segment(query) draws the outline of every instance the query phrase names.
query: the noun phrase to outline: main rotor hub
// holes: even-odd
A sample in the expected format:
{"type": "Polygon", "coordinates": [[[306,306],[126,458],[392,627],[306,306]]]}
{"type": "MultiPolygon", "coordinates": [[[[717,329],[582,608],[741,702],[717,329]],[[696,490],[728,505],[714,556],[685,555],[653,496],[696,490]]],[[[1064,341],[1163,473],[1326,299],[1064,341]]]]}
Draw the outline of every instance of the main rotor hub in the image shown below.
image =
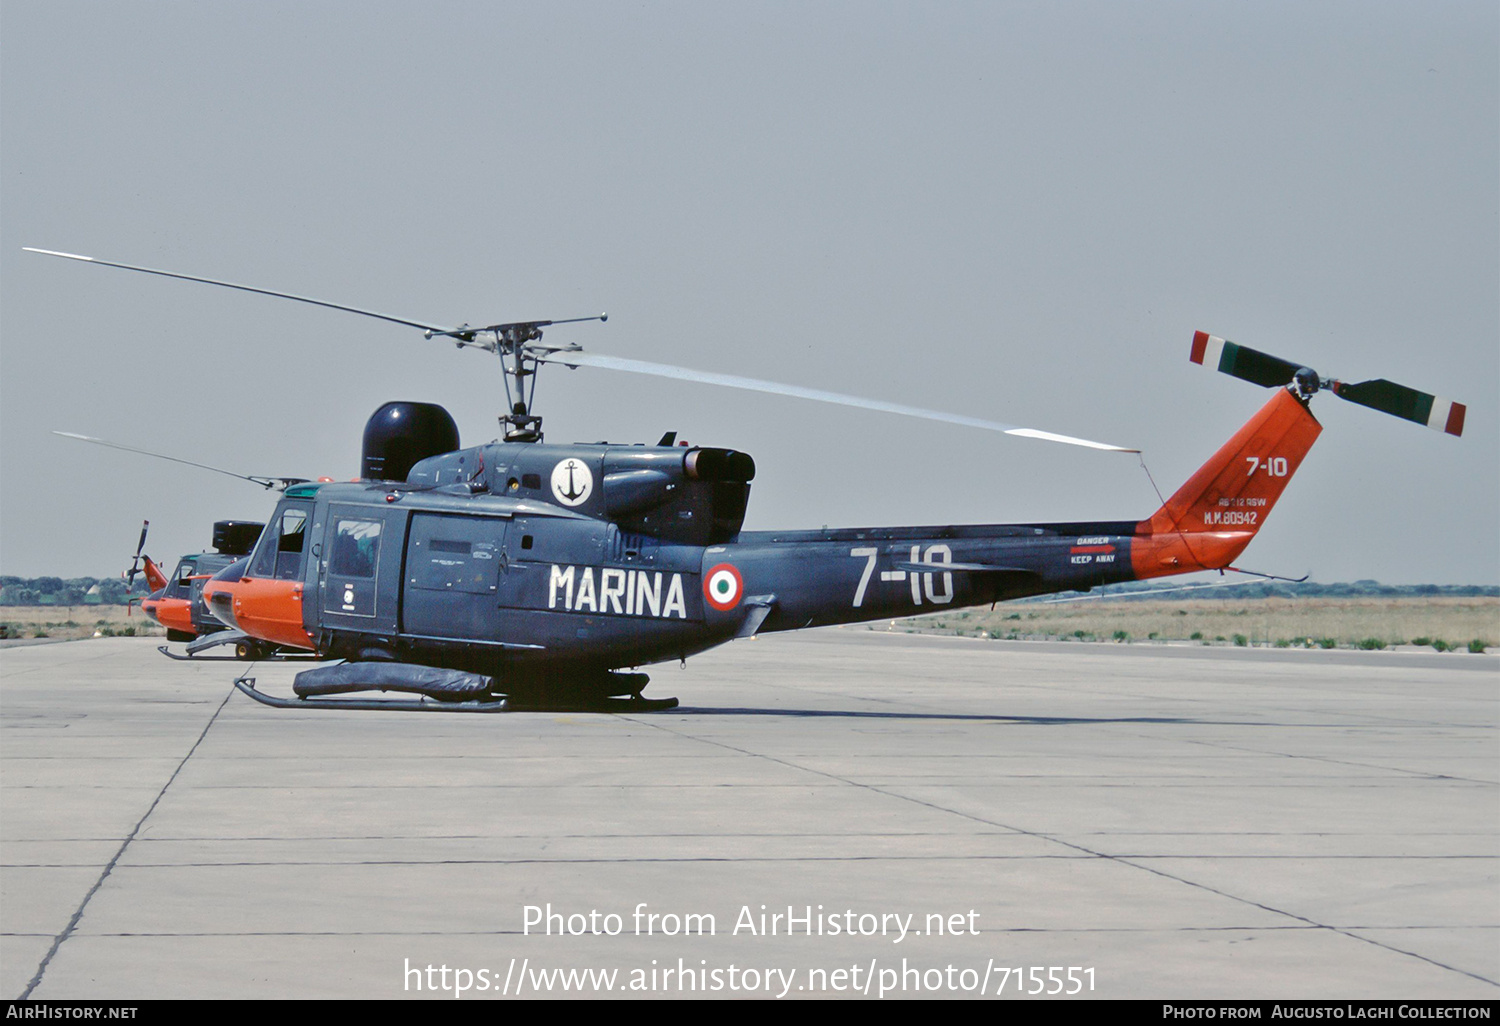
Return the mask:
{"type": "Polygon", "coordinates": [[[429,338],[440,336],[452,337],[459,348],[472,347],[495,353],[501,362],[509,412],[498,418],[507,442],[542,442],[541,417],[530,413],[533,404],[538,365],[547,354],[575,347],[537,346],[543,337],[542,328],[554,324],[607,319],[607,313],[590,317],[500,324],[477,328],[466,325],[448,330],[429,330],[423,333],[429,338]]]}

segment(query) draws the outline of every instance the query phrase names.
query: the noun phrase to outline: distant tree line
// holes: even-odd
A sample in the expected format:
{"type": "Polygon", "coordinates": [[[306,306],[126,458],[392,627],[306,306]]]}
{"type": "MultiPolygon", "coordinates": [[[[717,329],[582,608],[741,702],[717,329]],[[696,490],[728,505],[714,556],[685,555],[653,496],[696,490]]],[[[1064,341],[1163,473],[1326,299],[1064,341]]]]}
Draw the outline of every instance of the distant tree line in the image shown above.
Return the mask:
{"type": "Polygon", "coordinates": [[[137,578],[133,589],[128,589],[124,578],[109,578],[101,579],[89,577],[66,579],[55,577],[24,578],[15,576],[0,576],[0,606],[29,606],[50,605],[65,606],[88,605],[124,605],[132,597],[139,599],[149,593],[143,575],[137,578]]]}
{"type": "MultiPolygon", "coordinates": [[[[1202,582],[1176,586],[1167,581],[1136,581],[1098,587],[1087,594],[1122,599],[1149,599],[1159,594],[1170,594],[1173,601],[1279,598],[1416,597],[1500,597],[1500,585],[1384,585],[1374,580],[1361,580],[1349,583],[1293,582],[1252,579],[1217,587],[1221,582],[1202,582]]],[[[1050,596],[1022,601],[1046,601],[1050,596]]]]}

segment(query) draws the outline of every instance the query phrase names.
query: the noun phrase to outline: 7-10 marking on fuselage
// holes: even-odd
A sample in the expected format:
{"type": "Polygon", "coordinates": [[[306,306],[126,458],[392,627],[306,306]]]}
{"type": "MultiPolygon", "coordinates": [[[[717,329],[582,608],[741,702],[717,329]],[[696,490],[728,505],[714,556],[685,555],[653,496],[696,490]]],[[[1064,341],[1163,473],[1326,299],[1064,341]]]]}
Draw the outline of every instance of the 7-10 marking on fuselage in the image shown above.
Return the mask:
{"type": "MultiPolygon", "coordinates": [[[[943,543],[927,546],[924,554],[919,545],[911,546],[909,563],[933,565],[932,572],[913,572],[897,569],[881,570],[880,579],[884,582],[897,582],[909,580],[913,604],[922,605],[924,590],[927,601],[937,604],[947,604],[953,600],[952,572],[942,571],[942,567],[952,562],[951,548],[943,543]],[[934,577],[941,572],[942,590],[936,589],[934,577]]],[[[857,608],[862,606],[880,551],[874,547],[859,547],[851,549],[850,556],[866,560],[852,603],[857,608]]]]}

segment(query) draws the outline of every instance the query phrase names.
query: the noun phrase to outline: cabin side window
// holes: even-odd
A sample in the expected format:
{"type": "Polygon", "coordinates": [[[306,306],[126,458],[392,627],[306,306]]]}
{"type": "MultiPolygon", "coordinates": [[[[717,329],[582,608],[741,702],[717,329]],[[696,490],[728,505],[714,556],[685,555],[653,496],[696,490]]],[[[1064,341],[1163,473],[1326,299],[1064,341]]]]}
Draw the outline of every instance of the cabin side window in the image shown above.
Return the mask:
{"type": "Polygon", "coordinates": [[[381,522],[352,519],[339,519],[337,525],[329,568],[333,576],[370,579],[375,577],[380,548],[381,522]]]}

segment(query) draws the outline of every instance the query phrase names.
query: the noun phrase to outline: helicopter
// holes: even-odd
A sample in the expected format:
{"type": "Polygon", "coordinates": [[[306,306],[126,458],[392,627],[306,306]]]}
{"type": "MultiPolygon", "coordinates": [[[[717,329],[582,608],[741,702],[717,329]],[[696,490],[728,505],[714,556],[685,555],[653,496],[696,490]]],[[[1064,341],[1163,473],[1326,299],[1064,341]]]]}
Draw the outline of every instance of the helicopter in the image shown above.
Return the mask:
{"type": "MultiPolygon", "coordinates": [[[[228,628],[210,614],[201,597],[201,583],[229,565],[237,557],[220,549],[218,553],[185,554],[170,577],[144,550],[150,522],[144,520],[137,548],[130,567],[124,575],[130,588],[138,574],[145,574],[149,593],[141,602],[143,613],[167,629],[168,641],[192,641],[201,634],[220,632],[228,628]]],[[[248,540],[252,546],[264,524],[254,524],[255,532],[248,540]]],[[[216,548],[223,539],[220,524],[215,524],[216,548]]],[[[248,545],[242,545],[244,551],[237,555],[248,555],[248,545]]],[[[235,537],[244,539],[242,532],[235,537]]]]}
{"type": "Polygon", "coordinates": [[[1141,520],[768,531],[742,531],[756,466],[750,455],[733,449],[678,445],[670,432],[654,445],[546,444],[532,403],[537,372],[546,364],[614,369],[783,394],[986,428],[1020,436],[1129,454],[1139,450],[1022,427],[752,379],[620,358],[542,342],[542,329],[606,316],[452,327],[216,280],[38,249],[51,255],[281,297],[407,325],[499,356],[506,381],[504,440],[463,448],[453,419],[440,405],[388,402],[365,425],[360,479],[350,482],[305,482],[286,487],[243,570],[206,581],[202,593],[214,615],[252,638],[344,662],[298,673],[291,699],[269,695],[242,676],[235,686],[262,704],[288,708],[493,712],[522,708],[664,709],[676,706],[676,698],[645,698],[643,665],[686,658],[735,639],[789,630],[892,618],[1198,571],[1229,569],[1257,533],[1323,428],[1308,408],[1319,391],[1454,435],[1461,435],[1466,406],[1381,379],[1350,383],[1200,331],[1192,338],[1191,361],[1275,391],[1269,400],[1149,517],[1141,520]],[[414,694],[418,700],[336,697],[368,690],[414,694]]]}
{"type": "MultiPolygon", "coordinates": [[[[213,528],[213,551],[183,554],[169,578],[146,556],[144,569],[151,592],[141,603],[142,612],[167,629],[167,642],[187,642],[186,655],[179,655],[165,646],[159,646],[163,654],[175,659],[191,658],[206,650],[222,646],[233,646],[235,658],[246,660],[263,659],[273,654],[275,647],[230,628],[211,613],[202,593],[205,582],[245,560],[264,527],[263,523],[240,521],[217,521],[213,528]]],[[[142,544],[138,547],[136,561],[141,559],[146,529],[143,525],[142,544]]],[[[133,562],[128,578],[134,578],[135,566],[133,562]]]]}
{"type": "MultiPolygon", "coordinates": [[[[149,592],[140,602],[143,613],[166,629],[167,642],[187,642],[185,657],[161,645],[158,650],[172,659],[185,659],[217,646],[233,646],[235,659],[258,660],[277,654],[280,649],[231,628],[211,613],[201,591],[206,580],[244,563],[265,525],[260,522],[228,520],[214,522],[212,536],[213,551],[183,554],[170,576],[144,550],[149,528],[149,519],[143,525],[131,566],[123,575],[131,587],[137,574],[145,574],[149,592]]],[[[303,478],[274,478],[240,474],[180,458],[72,432],[54,431],[59,436],[184,464],[242,479],[269,489],[279,484],[281,488],[307,480],[303,478]]]]}

